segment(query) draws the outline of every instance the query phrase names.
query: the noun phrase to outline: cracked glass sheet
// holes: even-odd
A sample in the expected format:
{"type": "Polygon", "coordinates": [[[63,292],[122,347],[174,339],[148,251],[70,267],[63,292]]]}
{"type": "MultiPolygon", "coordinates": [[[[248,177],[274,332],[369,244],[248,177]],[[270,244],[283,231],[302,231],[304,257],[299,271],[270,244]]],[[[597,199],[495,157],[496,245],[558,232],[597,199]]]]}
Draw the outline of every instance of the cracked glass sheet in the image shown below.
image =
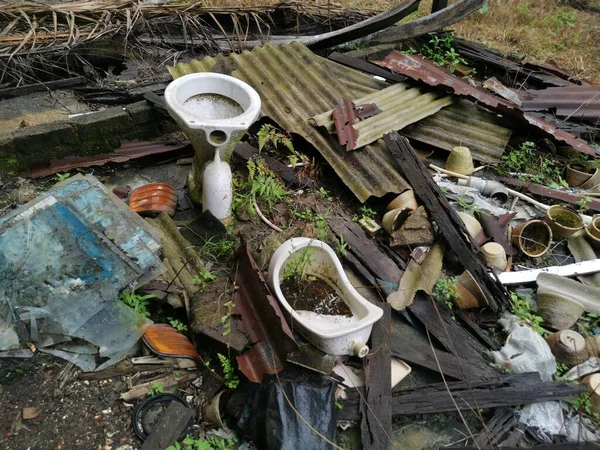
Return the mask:
{"type": "MultiPolygon", "coordinates": [[[[152,322],[136,313],[118,301],[119,292],[146,274],[156,272],[161,265],[152,249],[158,249],[159,245],[142,220],[143,228],[137,226],[135,218],[131,220],[119,205],[88,179],[80,177],[75,182],[59,185],[49,192],[0,221],[0,321],[13,327],[19,334],[21,348],[28,342],[43,343],[48,335],[79,337],[97,346],[99,358],[109,359],[99,367],[106,367],[117,362],[129,352],[152,322]],[[117,229],[121,231],[120,240],[112,241],[117,229]],[[112,230],[111,239],[102,232],[112,230]],[[71,189],[79,183],[79,190],[71,189]],[[91,218],[97,225],[90,224],[91,218]]],[[[14,333],[0,333],[0,351],[14,348],[14,333]]]]}

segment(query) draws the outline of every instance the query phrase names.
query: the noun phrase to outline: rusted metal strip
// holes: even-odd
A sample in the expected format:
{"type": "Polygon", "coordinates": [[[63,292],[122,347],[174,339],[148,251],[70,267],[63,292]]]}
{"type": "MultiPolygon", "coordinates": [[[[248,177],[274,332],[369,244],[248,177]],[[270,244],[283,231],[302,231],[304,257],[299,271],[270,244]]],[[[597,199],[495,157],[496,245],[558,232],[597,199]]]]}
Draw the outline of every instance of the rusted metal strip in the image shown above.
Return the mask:
{"type": "Polygon", "coordinates": [[[265,375],[278,373],[284,368],[287,354],[299,349],[277,301],[271,294],[261,271],[251,255],[247,246],[244,242],[238,252],[238,265],[236,273],[232,275],[238,289],[234,295],[235,308],[232,313],[241,315],[241,320],[237,322],[237,328],[248,337],[253,346],[237,358],[238,366],[241,372],[252,382],[260,383],[265,375]]]}
{"type": "MultiPolygon", "coordinates": [[[[596,156],[597,151],[583,140],[565,131],[561,130],[553,124],[531,114],[523,113],[516,104],[511,101],[494,96],[483,89],[472,85],[466,81],[451,74],[448,69],[434,65],[431,61],[425,60],[417,55],[406,55],[398,51],[392,51],[384,61],[373,61],[374,63],[434,87],[444,86],[451,89],[457,95],[467,97],[476,102],[500,113],[523,119],[557,139],[570,145],[578,151],[585,154],[596,156]]],[[[499,87],[499,82],[494,85],[499,87]]]]}
{"type": "Polygon", "coordinates": [[[483,87],[490,90],[503,98],[513,102],[514,103],[519,106],[523,105],[521,97],[518,92],[511,89],[506,86],[494,77],[488,79],[484,82],[483,87]]]}
{"type": "Polygon", "coordinates": [[[356,119],[355,106],[353,102],[347,99],[341,98],[333,110],[332,115],[335,126],[338,141],[341,146],[346,146],[346,150],[350,151],[355,149],[359,133],[353,126],[354,120],[356,119]]]}
{"type": "Polygon", "coordinates": [[[565,87],[549,88],[535,91],[529,90],[524,93],[523,109],[526,111],[553,111],[557,116],[577,119],[596,121],[600,119],[600,86],[574,86],[570,87],[565,87]]]}

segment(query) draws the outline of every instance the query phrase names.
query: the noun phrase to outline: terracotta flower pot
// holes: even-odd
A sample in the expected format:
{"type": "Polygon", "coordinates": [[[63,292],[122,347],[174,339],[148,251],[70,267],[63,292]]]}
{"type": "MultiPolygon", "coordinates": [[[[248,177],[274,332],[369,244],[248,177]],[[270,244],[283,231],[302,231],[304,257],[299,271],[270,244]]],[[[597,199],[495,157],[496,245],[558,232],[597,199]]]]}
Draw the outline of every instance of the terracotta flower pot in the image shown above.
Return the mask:
{"type": "Polygon", "coordinates": [[[385,231],[390,235],[394,233],[406,220],[414,210],[410,208],[406,207],[392,210],[385,213],[382,220],[382,225],[385,231]]]}
{"type": "Polygon", "coordinates": [[[570,330],[562,330],[551,334],[546,340],[551,349],[553,354],[559,362],[563,362],[570,365],[576,365],[585,361],[589,356],[589,351],[588,351],[585,339],[577,332],[570,330]]]}
{"type": "Polygon", "coordinates": [[[480,288],[472,276],[468,271],[464,271],[459,277],[455,291],[459,297],[453,301],[459,309],[463,309],[478,308],[488,306],[484,295],[480,288]]]}
{"type": "Polygon", "coordinates": [[[450,171],[464,175],[468,175],[472,174],[475,168],[473,162],[472,156],[470,150],[466,147],[461,146],[453,148],[444,166],[445,169],[450,171]]]}
{"type": "Polygon", "coordinates": [[[600,216],[598,216],[593,218],[592,222],[588,225],[587,229],[588,229],[589,233],[598,239],[600,239],[600,216]]]}
{"type": "Polygon", "coordinates": [[[580,189],[588,190],[596,192],[600,192],[600,169],[596,169],[589,179],[579,186],[580,189]]]}
{"type": "Polygon", "coordinates": [[[538,306],[538,313],[544,320],[544,325],[556,330],[567,329],[574,325],[583,314],[585,308],[580,303],[573,300],[566,296],[552,293],[540,293],[537,300],[538,306]]]}
{"type": "Polygon", "coordinates": [[[570,207],[559,205],[554,205],[549,208],[544,219],[548,224],[552,230],[554,237],[558,239],[565,239],[571,236],[578,231],[584,228],[584,223],[580,214],[570,207]]]}
{"type": "Polygon", "coordinates": [[[588,228],[585,229],[585,236],[587,240],[594,249],[600,250],[600,238],[595,236],[590,230],[589,226],[588,228]]]}
{"type": "Polygon", "coordinates": [[[575,187],[579,187],[591,178],[592,173],[587,172],[584,166],[579,164],[568,165],[565,171],[565,178],[569,186],[575,187]]]}
{"type": "Polygon", "coordinates": [[[553,232],[548,224],[541,220],[531,220],[520,224],[513,228],[511,232],[511,239],[514,245],[518,247],[525,254],[530,257],[540,257],[546,253],[549,249],[553,238],[553,232]]]}
{"type": "Polygon", "coordinates": [[[386,211],[390,211],[396,209],[409,208],[413,210],[417,209],[419,205],[415,197],[414,192],[411,188],[399,195],[391,202],[387,205],[386,211]]]}

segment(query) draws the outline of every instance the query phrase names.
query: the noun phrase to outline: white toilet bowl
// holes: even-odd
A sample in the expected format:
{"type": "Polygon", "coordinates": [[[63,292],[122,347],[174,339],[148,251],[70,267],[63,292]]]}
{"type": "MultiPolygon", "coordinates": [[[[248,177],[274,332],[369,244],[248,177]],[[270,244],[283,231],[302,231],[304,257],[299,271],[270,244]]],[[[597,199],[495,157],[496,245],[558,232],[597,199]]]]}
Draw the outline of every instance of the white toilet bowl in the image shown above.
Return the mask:
{"type": "Polygon", "coordinates": [[[168,112],[188,137],[195,149],[194,165],[188,180],[188,186],[193,200],[198,203],[202,202],[201,188],[202,184],[202,172],[205,165],[215,157],[215,149],[219,148],[221,160],[228,163],[234,149],[250,126],[260,116],[261,102],[260,97],[256,91],[246,83],[233,77],[216,73],[194,73],[177,78],[167,86],[164,96],[168,112]]]}
{"type": "Polygon", "coordinates": [[[359,294],[349,281],[338,258],[332,248],[323,242],[305,237],[291,239],[283,243],[272,256],[269,267],[268,282],[273,292],[282,306],[290,322],[291,327],[299,332],[310,342],[325,353],[336,355],[356,355],[363,358],[368,352],[367,344],[374,323],[382,317],[383,313],[382,309],[372,304],[359,294]],[[323,279],[333,286],[352,312],[353,317],[317,314],[311,311],[298,311],[292,308],[284,296],[280,286],[288,263],[297,264],[301,259],[303,273],[323,279]]]}

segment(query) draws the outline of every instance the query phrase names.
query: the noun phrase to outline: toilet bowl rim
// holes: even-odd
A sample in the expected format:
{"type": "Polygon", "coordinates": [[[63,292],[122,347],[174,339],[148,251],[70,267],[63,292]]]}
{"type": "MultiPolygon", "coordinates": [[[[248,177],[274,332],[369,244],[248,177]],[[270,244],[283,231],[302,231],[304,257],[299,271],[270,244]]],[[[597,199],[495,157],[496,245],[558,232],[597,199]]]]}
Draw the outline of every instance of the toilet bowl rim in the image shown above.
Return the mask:
{"type": "Polygon", "coordinates": [[[257,91],[247,83],[234,77],[227,75],[209,72],[203,72],[184,75],[172,81],[165,90],[164,96],[167,108],[191,129],[207,129],[216,128],[225,129],[230,132],[239,129],[245,129],[251,125],[257,118],[260,114],[261,106],[261,99],[257,91]],[[205,79],[221,79],[236,85],[245,91],[248,95],[250,99],[250,106],[241,114],[232,118],[222,119],[209,119],[201,117],[187,111],[177,99],[176,93],[178,89],[184,84],[205,79]]]}

